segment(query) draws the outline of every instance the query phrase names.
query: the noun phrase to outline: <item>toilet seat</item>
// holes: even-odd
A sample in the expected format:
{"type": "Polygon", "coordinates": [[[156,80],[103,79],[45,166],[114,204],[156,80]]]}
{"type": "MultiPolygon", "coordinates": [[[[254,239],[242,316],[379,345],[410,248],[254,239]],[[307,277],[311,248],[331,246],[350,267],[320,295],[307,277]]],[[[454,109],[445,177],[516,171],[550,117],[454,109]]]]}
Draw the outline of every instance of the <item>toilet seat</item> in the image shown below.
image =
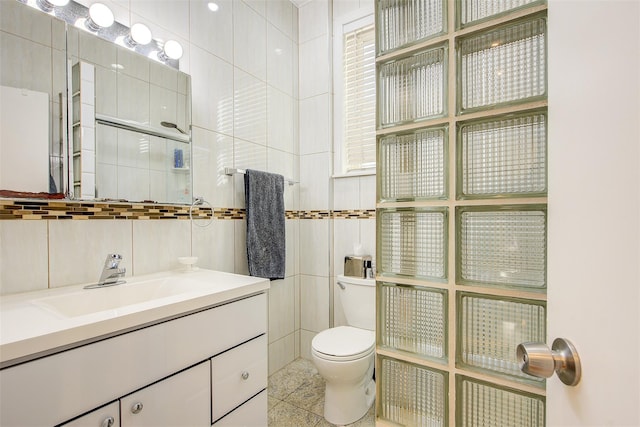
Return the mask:
{"type": "Polygon", "coordinates": [[[362,358],[372,353],[375,349],[375,334],[373,331],[347,326],[338,326],[340,327],[331,328],[321,332],[314,337],[312,341],[312,351],[319,357],[323,359],[337,361],[349,361],[362,358]]]}

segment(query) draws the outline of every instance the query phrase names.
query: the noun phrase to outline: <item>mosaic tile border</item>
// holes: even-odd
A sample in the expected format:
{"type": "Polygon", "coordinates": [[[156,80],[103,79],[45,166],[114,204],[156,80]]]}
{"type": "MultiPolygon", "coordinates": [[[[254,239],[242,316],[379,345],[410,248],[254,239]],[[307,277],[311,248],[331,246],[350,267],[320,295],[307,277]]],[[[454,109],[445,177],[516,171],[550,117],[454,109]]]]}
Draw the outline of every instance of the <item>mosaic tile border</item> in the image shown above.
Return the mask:
{"type": "MultiPolygon", "coordinates": [[[[190,219],[190,211],[192,219],[237,220],[242,220],[246,218],[246,212],[244,208],[210,208],[199,206],[192,208],[187,205],[167,205],[136,203],[112,202],[75,202],[65,201],[0,199],[0,220],[79,220],[118,219],[143,220],[190,219]]],[[[363,210],[287,210],[285,214],[286,219],[375,219],[376,213],[374,209],[363,210]]]]}
{"type": "Polygon", "coordinates": [[[376,209],[370,209],[368,210],[336,210],[332,211],[332,217],[335,219],[375,219],[376,215],[376,209]]]}

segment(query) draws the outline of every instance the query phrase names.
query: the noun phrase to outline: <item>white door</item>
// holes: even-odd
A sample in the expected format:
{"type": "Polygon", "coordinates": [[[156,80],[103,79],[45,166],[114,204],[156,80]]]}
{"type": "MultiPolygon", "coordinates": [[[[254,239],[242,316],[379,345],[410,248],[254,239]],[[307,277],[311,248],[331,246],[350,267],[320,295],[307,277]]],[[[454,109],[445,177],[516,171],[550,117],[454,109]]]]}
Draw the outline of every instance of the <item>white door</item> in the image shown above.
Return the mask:
{"type": "Polygon", "coordinates": [[[549,182],[548,205],[549,225],[548,248],[548,340],[561,336],[574,342],[582,361],[582,381],[575,387],[566,387],[556,376],[547,380],[547,426],[640,426],[640,293],[640,174],[640,2],[636,0],[620,1],[550,0],[548,9],[549,65],[549,182]]]}

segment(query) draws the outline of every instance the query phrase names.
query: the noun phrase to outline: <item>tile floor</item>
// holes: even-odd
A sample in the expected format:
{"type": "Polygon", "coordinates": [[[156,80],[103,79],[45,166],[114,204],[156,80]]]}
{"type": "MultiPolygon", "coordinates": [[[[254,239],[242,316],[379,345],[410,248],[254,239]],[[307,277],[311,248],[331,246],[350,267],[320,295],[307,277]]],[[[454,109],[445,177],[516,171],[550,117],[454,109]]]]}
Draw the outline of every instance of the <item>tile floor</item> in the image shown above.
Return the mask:
{"type": "MultiPolygon", "coordinates": [[[[324,401],[324,381],[311,362],[300,358],[276,372],[269,378],[268,397],[268,417],[269,427],[329,427],[334,426],[323,419],[324,401]]],[[[347,425],[351,427],[371,427],[375,425],[374,404],[363,418],[352,424],[347,425]]]]}

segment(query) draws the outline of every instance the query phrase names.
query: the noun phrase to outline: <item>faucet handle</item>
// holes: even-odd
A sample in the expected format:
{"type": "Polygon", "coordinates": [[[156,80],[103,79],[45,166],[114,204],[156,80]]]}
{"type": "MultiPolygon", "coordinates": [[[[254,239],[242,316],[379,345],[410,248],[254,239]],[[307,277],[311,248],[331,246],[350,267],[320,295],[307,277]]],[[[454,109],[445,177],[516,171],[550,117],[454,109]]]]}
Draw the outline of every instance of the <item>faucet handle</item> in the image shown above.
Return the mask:
{"type": "Polygon", "coordinates": [[[110,253],[112,254],[108,254],[105,260],[104,265],[104,269],[107,269],[111,270],[113,269],[117,269],[122,259],[122,255],[115,253],[110,253]]]}

